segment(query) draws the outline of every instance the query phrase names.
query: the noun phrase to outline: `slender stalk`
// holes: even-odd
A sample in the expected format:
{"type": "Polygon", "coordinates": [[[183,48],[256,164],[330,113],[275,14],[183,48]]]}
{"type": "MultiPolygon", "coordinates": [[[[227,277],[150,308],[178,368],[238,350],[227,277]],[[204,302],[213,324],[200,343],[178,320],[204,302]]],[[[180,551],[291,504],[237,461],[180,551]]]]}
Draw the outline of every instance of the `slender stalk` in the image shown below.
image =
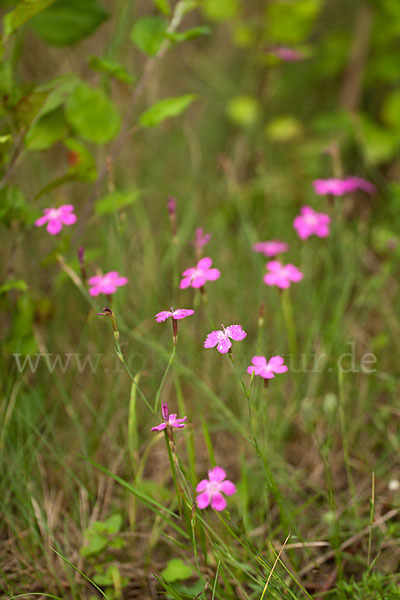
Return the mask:
{"type": "Polygon", "coordinates": [[[169,361],[163,375],[158,389],[156,395],[154,409],[152,409],[155,414],[158,411],[161,392],[167,375],[170,368],[173,362],[176,352],[176,346],[174,343],[173,347],[172,352],[170,356],[169,361]]]}
{"type": "Polygon", "coordinates": [[[338,371],[339,402],[339,416],[343,449],[343,453],[345,468],[350,490],[352,501],[353,499],[353,506],[354,516],[358,519],[358,513],[356,499],[356,491],[351,467],[346,424],[345,420],[344,403],[344,387],[343,372],[341,368],[338,371]]]}
{"type": "Polygon", "coordinates": [[[289,289],[281,291],[281,301],[285,324],[288,340],[290,353],[293,357],[297,357],[297,347],[296,330],[294,318],[292,305],[290,297],[289,289]]]}
{"type": "Polygon", "coordinates": [[[372,542],[373,526],[375,511],[375,475],[372,471],[371,487],[372,487],[371,493],[370,504],[370,529],[368,541],[368,548],[367,561],[368,569],[370,569],[371,563],[371,552],[372,542]]]}

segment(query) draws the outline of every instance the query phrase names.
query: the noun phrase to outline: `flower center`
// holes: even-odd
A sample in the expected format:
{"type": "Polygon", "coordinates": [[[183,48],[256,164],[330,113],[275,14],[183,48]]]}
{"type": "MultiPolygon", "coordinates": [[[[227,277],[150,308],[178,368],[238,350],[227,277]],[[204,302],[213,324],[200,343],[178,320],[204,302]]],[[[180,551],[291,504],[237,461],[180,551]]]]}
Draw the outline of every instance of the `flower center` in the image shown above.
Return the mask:
{"type": "Polygon", "coordinates": [[[213,494],[218,493],[220,490],[220,482],[209,482],[207,489],[208,493],[213,494]]]}
{"type": "Polygon", "coordinates": [[[48,214],[48,218],[52,220],[58,219],[60,214],[60,213],[59,209],[51,209],[48,214]]]}

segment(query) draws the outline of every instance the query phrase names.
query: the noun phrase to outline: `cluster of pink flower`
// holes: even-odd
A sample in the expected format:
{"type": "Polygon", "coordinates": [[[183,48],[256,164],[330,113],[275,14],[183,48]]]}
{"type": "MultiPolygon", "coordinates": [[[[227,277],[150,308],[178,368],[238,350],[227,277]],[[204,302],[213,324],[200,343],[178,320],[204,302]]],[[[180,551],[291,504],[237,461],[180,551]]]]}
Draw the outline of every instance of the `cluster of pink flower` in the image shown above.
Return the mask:
{"type": "MultiPolygon", "coordinates": [[[[236,492],[235,484],[226,479],[226,472],[220,467],[215,467],[208,472],[209,478],[201,480],[196,488],[197,495],[196,504],[200,510],[209,506],[218,511],[226,509],[226,501],[223,495],[230,496],[236,492]]],[[[311,207],[303,206],[299,215],[294,219],[293,226],[302,240],[308,239],[312,234],[323,239],[329,235],[330,218],[327,214],[315,212],[311,207]]],[[[317,194],[340,195],[360,189],[371,194],[375,189],[372,184],[358,177],[349,177],[342,180],[336,179],[318,180],[314,181],[314,187],[317,194]]],[[[196,266],[185,270],[182,274],[180,288],[202,288],[207,281],[216,281],[220,276],[220,271],[212,266],[212,260],[209,256],[199,259],[196,266]]],[[[264,282],[268,285],[284,289],[303,278],[302,272],[290,263],[285,265],[277,260],[267,262],[264,282]]],[[[210,332],[203,343],[205,348],[216,348],[220,354],[231,353],[232,341],[242,341],[247,335],[241,325],[235,324],[210,332]]],[[[55,208],[44,209],[44,215],[35,222],[36,227],[47,224],[47,231],[54,236],[61,231],[64,225],[69,226],[77,221],[73,205],[68,204],[55,208]]],[[[259,376],[265,380],[273,379],[276,374],[285,373],[288,369],[282,356],[273,356],[268,360],[263,356],[253,356],[247,370],[252,377],[259,376]]],[[[108,295],[113,294],[118,287],[126,285],[128,280],[116,271],[112,271],[103,275],[97,275],[88,279],[90,296],[96,296],[102,293],[108,295]]],[[[169,436],[174,428],[184,428],[187,417],[180,418],[174,413],[170,414],[167,403],[162,403],[162,421],[159,425],[152,427],[152,432],[166,430],[169,436]]],[[[160,311],[155,316],[158,323],[172,318],[174,345],[177,341],[178,321],[194,314],[193,309],[175,309],[160,311]]],[[[270,258],[288,251],[288,243],[277,240],[254,243],[253,249],[270,258]]],[[[201,250],[209,241],[211,236],[198,227],[193,244],[199,256],[201,250]]],[[[171,198],[168,203],[168,210],[175,223],[176,217],[176,202],[171,198]]],[[[80,263],[84,262],[80,252],[80,263]]],[[[299,60],[293,57],[285,60],[299,60]]]]}
{"type": "MultiPolygon", "coordinates": [[[[329,215],[317,212],[309,206],[303,206],[294,220],[293,225],[300,239],[305,240],[314,235],[321,238],[328,237],[330,232],[329,228],[331,220],[329,215]]],[[[320,195],[329,195],[339,196],[359,190],[372,194],[375,190],[375,185],[361,178],[353,176],[342,179],[331,178],[315,180],[313,184],[315,192],[320,195]]],[[[276,286],[282,289],[288,288],[292,282],[299,282],[303,277],[303,273],[291,263],[284,265],[277,259],[266,263],[267,272],[264,277],[264,281],[267,285],[276,286]]],[[[285,252],[290,248],[287,243],[277,240],[257,242],[253,246],[253,251],[261,253],[270,258],[285,252]]]]}

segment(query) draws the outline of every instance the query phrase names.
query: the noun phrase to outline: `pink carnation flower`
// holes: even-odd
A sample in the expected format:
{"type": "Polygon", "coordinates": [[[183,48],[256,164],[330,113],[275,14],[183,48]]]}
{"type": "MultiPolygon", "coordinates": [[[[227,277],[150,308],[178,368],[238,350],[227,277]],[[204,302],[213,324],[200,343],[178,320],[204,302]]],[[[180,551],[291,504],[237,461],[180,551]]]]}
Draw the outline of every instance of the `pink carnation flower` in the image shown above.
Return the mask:
{"type": "Polygon", "coordinates": [[[256,252],[260,252],[266,256],[271,257],[275,256],[288,250],[288,244],[277,240],[273,240],[271,241],[266,241],[258,242],[253,245],[253,250],[256,252]]]}
{"type": "Polygon", "coordinates": [[[200,260],[195,267],[185,270],[182,274],[183,278],[180,284],[180,288],[184,289],[189,287],[198,288],[202,287],[206,281],[212,281],[217,280],[220,276],[220,271],[215,268],[211,268],[212,262],[212,258],[206,257],[200,260]]]}
{"type": "Polygon", "coordinates": [[[162,431],[168,426],[175,428],[181,428],[185,427],[184,421],[188,418],[186,416],[182,418],[177,418],[177,414],[169,414],[168,404],[163,402],[161,410],[162,412],[163,422],[157,426],[151,428],[151,431],[162,431]]]}
{"type": "Polygon", "coordinates": [[[252,374],[258,375],[266,379],[270,379],[275,377],[274,373],[278,373],[277,374],[286,372],[289,368],[283,364],[284,360],[281,356],[274,356],[270,358],[268,362],[264,356],[253,356],[252,361],[252,366],[247,367],[247,373],[252,374]]]}
{"type": "Polygon", "coordinates": [[[303,273],[298,268],[291,264],[283,265],[278,261],[269,261],[266,266],[268,271],[264,277],[264,282],[268,285],[275,285],[280,288],[283,289],[290,287],[291,283],[300,281],[303,277],[303,273]]]}
{"type": "Polygon", "coordinates": [[[226,472],[220,467],[215,467],[208,472],[209,479],[204,479],[199,482],[196,488],[196,492],[200,492],[196,499],[196,503],[199,509],[204,509],[210,505],[214,510],[221,511],[225,509],[227,504],[225,499],[222,493],[228,496],[232,495],[236,492],[236,488],[232,481],[226,479],[226,472]]]}
{"type": "Polygon", "coordinates": [[[242,329],[241,325],[232,325],[220,330],[213,331],[208,334],[206,339],[204,343],[204,348],[212,348],[217,346],[217,350],[221,353],[227,353],[231,347],[232,343],[229,338],[230,338],[236,341],[240,341],[244,339],[248,334],[242,329]]]}
{"type": "Polygon", "coordinates": [[[301,239],[306,239],[314,234],[319,237],[327,237],[329,234],[329,225],[331,220],[329,216],[323,213],[318,213],[308,206],[301,207],[301,214],[294,219],[293,225],[301,239]]]}
{"type": "Polygon", "coordinates": [[[195,311],[190,309],[178,309],[174,311],[171,307],[171,311],[162,311],[156,314],[155,317],[157,322],[162,322],[171,317],[173,320],[182,319],[188,316],[193,315],[195,311]]]}
{"type": "Polygon", "coordinates": [[[70,204],[60,206],[59,208],[48,208],[44,209],[44,215],[35,221],[35,226],[39,227],[47,224],[46,230],[51,234],[54,235],[58,234],[62,229],[65,224],[67,226],[72,225],[76,222],[77,218],[75,214],[73,214],[74,206],[70,204]]]}
{"type": "Polygon", "coordinates": [[[195,234],[195,238],[193,242],[192,243],[195,247],[196,249],[200,249],[207,245],[211,238],[211,234],[204,234],[204,232],[203,228],[197,228],[195,234]]]}
{"type": "Polygon", "coordinates": [[[362,178],[352,176],[354,177],[347,177],[343,179],[334,178],[322,179],[318,179],[313,182],[315,192],[320,195],[330,195],[339,196],[353,192],[358,189],[360,189],[370,194],[374,193],[376,188],[373,184],[362,178]]]}
{"type": "Polygon", "coordinates": [[[128,279],[119,275],[118,271],[112,271],[103,275],[99,275],[92,277],[88,279],[88,283],[90,287],[89,292],[91,296],[96,296],[102,293],[108,295],[112,294],[116,291],[117,287],[127,285],[128,279]]]}

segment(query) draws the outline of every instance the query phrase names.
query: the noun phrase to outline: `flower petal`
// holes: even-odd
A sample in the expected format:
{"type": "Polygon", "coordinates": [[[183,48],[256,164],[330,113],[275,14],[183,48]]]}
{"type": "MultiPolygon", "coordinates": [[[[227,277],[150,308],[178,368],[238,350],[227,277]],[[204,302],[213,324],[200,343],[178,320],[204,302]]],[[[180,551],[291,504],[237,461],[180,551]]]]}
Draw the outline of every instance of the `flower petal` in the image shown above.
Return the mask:
{"type": "Polygon", "coordinates": [[[157,322],[163,322],[168,318],[174,315],[173,314],[171,311],[162,311],[158,313],[155,316],[157,322]]]}
{"type": "Polygon", "coordinates": [[[164,423],[162,423],[159,425],[151,428],[151,431],[161,431],[165,429],[166,428],[166,424],[164,423]]]}
{"type": "Polygon", "coordinates": [[[217,268],[213,268],[206,271],[205,275],[208,281],[213,281],[217,280],[220,276],[220,272],[217,268]]]}
{"type": "Polygon", "coordinates": [[[217,492],[212,495],[211,503],[211,507],[215,510],[220,511],[225,510],[227,503],[224,497],[218,492],[217,492]]]}
{"type": "Polygon", "coordinates": [[[223,337],[225,338],[220,339],[217,349],[220,353],[224,353],[224,354],[228,352],[232,345],[232,342],[227,337],[223,337]]]}
{"type": "Polygon", "coordinates": [[[183,278],[180,283],[180,289],[185,289],[189,287],[191,283],[191,276],[190,276],[183,278]]]}
{"type": "Polygon", "coordinates": [[[208,472],[210,482],[219,482],[223,481],[226,477],[226,473],[224,469],[220,467],[216,466],[208,472]]]}
{"type": "Polygon", "coordinates": [[[232,495],[236,492],[236,488],[234,484],[230,480],[226,480],[221,483],[221,491],[228,496],[232,495]]]}
{"type": "Polygon", "coordinates": [[[211,267],[212,263],[212,259],[209,257],[203,257],[198,263],[196,267],[198,269],[203,270],[207,270],[211,267]]]}
{"type": "Polygon", "coordinates": [[[48,221],[48,217],[46,214],[35,221],[35,226],[39,227],[44,225],[48,221]]]}
{"type": "Polygon", "coordinates": [[[208,492],[204,492],[199,495],[198,495],[196,499],[196,503],[199,509],[203,509],[207,507],[210,503],[210,495],[208,492]]]}
{"type": "Polygon", "coordinates": [[[225,333],[231,338],[236,341],[240,341],[244,339],[247,335],[247,333],[243,330],[241,325],[231,325],[225,329],[225,333]]]}
{"type": "Polygon", "coordinates": [[[48,224],[46,229],[50,234],[55,235],[59,233],[62,229],[62,223],[58,220],[49,220],[48,224]]]}
{"type": "Polygon", "coordinates": [[[220,339],[220,335],[218,335],[222,333],[221,331],[212,331],[212,332],[208,334],[204,343],[204,347],[206,348],[210,348],[215,347],[218,343],[220,339]]]}
{"type": "Polygon", "coordinates": [[[208,486],[209,485],[209,481],[207,479],[203,479],[197,484],[196,488],[196,492],[201,492],[205,490],[208,486]]]}
{"type": "Polygon", "coordinates": [[[251,360],[252,364],[258,367],[266,366],[267,362],[265,357],[263,356],[253,356],[251,360]]]}
{"type": "Polygon", "coordinates": [[[195,311],[190,309],[178,309],[171,313],[171,314],[174,319],[182,319],[188,316],[189,316],[193,315],[195,311]]]}

